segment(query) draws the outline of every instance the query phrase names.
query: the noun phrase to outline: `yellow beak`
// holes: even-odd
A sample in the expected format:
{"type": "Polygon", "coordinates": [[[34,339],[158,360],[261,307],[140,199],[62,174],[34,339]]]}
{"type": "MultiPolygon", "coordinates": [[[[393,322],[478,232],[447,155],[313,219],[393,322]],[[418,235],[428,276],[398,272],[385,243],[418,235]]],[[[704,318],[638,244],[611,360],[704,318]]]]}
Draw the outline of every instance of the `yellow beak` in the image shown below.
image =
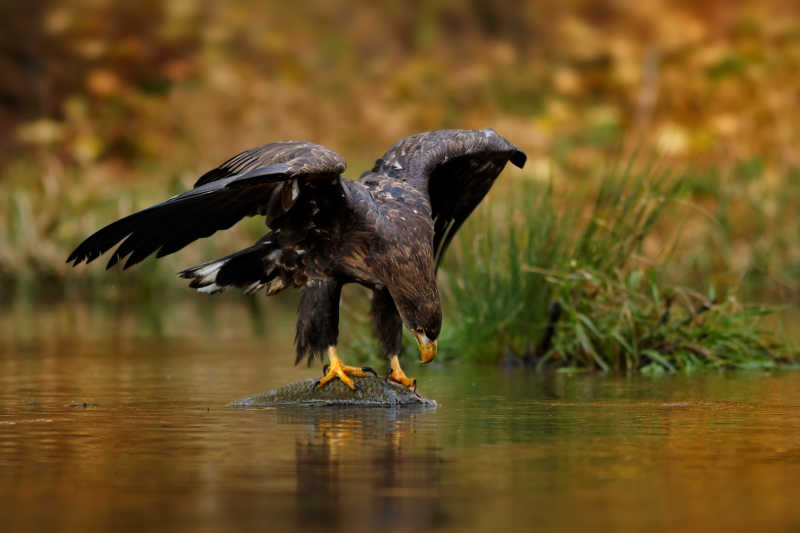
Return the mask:
{"type": "Polygon", "coordinates": [[[437,341],[432,341],[424,334],[420,334],[414,331],[413,333],[417,341],[420,352],[420,359],[423,364],[427,363],[434,359],[437,353],[437,341]]]}

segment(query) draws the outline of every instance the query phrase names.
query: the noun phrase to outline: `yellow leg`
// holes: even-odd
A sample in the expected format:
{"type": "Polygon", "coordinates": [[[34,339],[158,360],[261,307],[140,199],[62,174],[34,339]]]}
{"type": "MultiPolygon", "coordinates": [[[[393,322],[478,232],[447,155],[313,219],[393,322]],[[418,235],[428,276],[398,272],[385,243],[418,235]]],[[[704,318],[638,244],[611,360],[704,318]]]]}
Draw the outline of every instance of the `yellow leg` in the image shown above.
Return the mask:
{"type": "Polygon", "coordinates": [[[390,380],[398,383],[413,390],[416,390],[416,379],[407,377],[400,365],[398,355],[392,355],[390,362],[391,370],[387,377],[390,380]]]}
{"type": "Polygon", "coordinates": [[[349,376],[362,377],[366,376],[367,372],[375,373],[370,367],[357,367],[344,365],[338,356],[335,345],[328,348],[329,363],[325,376],[317,383],[317,388],[321,388],[332,380],[338,378],[351,389],[356,391],[357,387],[349,376]]]}

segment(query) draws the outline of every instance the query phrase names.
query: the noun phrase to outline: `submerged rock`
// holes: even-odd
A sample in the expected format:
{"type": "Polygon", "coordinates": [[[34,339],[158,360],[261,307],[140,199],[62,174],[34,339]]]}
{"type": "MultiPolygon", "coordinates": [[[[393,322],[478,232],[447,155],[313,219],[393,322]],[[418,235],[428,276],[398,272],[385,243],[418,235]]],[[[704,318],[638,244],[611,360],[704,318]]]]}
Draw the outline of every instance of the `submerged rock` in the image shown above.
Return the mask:
{"type": "Polygon", "coordinates": [[[338,406],[361,407],[394,407],[398,406],[435,407],[436,402],[397,384],[374,376],[352,378],[362,389],[353,391],[337,379],[319,389],[315,387],[316,380],[310,379],[288,385],[230,403],[229,406],[240,407],[290,406],[338,406]]]}

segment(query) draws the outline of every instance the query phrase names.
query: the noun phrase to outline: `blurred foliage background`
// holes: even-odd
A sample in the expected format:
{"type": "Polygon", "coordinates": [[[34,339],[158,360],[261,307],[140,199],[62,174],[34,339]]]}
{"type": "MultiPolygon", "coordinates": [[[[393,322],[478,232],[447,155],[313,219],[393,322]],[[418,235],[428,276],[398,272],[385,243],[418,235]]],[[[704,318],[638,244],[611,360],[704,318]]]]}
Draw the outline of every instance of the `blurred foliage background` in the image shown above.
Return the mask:
{"type": "Polygon", "coordinates": [[[398,138],[428,129],[492,127],[528,152],[529,162],[523,174],[508,174],[491,198],[498,207],[525,180],[552,184],[564,210],[582,211],[591,207],[568,200],[571,192],[597,188],[600,174],[612,163],[654,153],[659,165],[684,172],[688,194],[644,244],[644,253],[660,251],[680,236],[671,264],[675,275],[688,282],[734,287],[765,301],[797,302],[800,273],[800,132],[800,3],[788,0],[630,1],[390,0],[258,2],[66,0],[0,3],[4,29],[0,37],[0,269],[6,287],[24,280],[118,281],[157,284],[181,268],[243,246],[264,233],[263,224],[253,220],[161,262],[150,261],[124,278],[96,267],[70,270],[63,260],[74,245],[102,225],[191,186],[197,176],[242,149],[275,140],[308,139],[342,152],[350,164],[347,175],[354,178],[398,138]]]}

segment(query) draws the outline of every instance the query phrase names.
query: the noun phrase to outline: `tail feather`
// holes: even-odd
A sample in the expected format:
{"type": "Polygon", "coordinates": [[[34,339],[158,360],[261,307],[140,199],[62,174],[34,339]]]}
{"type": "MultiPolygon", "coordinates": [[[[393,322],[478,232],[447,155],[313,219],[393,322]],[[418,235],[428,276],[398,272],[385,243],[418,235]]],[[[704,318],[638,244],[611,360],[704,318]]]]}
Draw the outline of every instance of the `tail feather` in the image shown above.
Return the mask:
{"type": "Polygon", "coordinates": [[[281,254],[269,241],[262,241],[253,246],[225,257],[189,268],[180,272],[178,276],[190,280],[189,286],[201,292],[208,293],[215,293],[224,291],[227,287],[236,287],[248,294],[254,293],[266,286],[268,294],[275,294],[287,286],[281,274],[281,269],[273,260],[281,254]]]}
{"type": "Polygon", "coordinates": [[[190,288],[203,288],[215,284],[216,277],[219,270],[229,258],[208,262],[185,270],[180,273],[180,277],[191,279],[190,288]]]}

